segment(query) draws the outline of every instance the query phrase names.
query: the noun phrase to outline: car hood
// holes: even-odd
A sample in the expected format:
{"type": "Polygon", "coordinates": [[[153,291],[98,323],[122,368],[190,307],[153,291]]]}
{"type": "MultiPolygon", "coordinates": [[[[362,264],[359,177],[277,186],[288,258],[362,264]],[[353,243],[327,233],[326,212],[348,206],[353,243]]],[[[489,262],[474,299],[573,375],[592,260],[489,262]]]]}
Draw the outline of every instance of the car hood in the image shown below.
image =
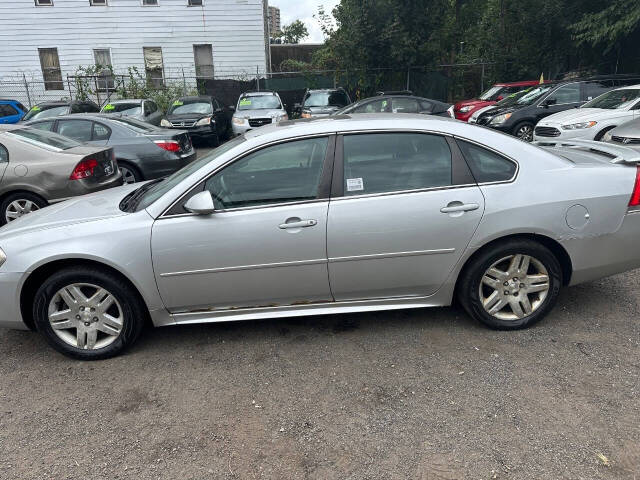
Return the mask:
{"type": "Polygon", "coordinates": [[[275,118],[280,116],[286,113],[286,111],[281,109],[255,109],[251,110],[239,110],[234,113],[234,117],[239,118],[275,118]]]}
{"type": "Polygon", "coordinates": [[[19,218],[0,228],[0,244],[4,238],[31,232],[63,227],[76,224],[92,222],[128,214],[120,210],[119,205],[122,199],[129,193],[142,185],[142,183],[126,185],[79,197],[55,204],[19,218]]]}
{"type": "Polygon", "coordinates": [[[458,102],[454,105],[455,110],[459,110],[464,107],[471,106],[477,108],[483,107],[497,103],[493,101],[487,101],[476,99],[472,99],[470,100],[466,100],[458,102]]]}
{"type": "Polygon", "coordinates": [[[636,119],[625,123],[615,128],[609,132],[613,136],[617,136],[627,138],[640,138],[640,119],[636,119]]]}
{"type": "Polygon", "coordinates": [[[209,117],[214,114],[192,113],[186,113],[184,114],[171,114],[165,115],[165,118],[171,122],[177,122],[190,120],[194,121],[205,117],[209,117]]]}
{"type": "Polygon", "coordinates": [[[603,120],[616,118],[630,114],[625,110],[610,109],[590,108],[575,108],[553,114],[547,117],[539,122],[540,125],[555,124],[568,124],[603,120]]]}

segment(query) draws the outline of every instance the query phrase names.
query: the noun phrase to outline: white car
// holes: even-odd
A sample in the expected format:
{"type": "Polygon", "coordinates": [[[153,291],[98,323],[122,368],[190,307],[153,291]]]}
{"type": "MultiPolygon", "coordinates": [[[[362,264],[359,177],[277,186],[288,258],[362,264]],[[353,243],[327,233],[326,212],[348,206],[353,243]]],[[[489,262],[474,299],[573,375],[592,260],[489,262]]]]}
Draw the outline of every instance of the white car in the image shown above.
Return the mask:
{"type": "Polygon", "coordinates": [[[539,121],[534,130],[534,141],[544,141],[550,138],[559,139],[572,139],[601,140],[606,132],[624,123],[640,117],[640,85],[634,85],[609,91],[586,103],[578,108],[566,110],[549,116],[539,121]]]}

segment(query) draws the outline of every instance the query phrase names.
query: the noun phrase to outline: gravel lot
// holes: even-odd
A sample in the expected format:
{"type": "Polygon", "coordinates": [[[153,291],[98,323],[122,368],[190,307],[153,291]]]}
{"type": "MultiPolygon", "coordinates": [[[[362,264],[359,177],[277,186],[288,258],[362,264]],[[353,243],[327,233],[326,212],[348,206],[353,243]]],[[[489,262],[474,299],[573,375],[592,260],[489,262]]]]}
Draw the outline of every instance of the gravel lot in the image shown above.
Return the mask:
{"type": "Polygon", "coordinates": [[[498,333],[481,327],[456,308],[386,312],[154,329],[145,332],[140,342],[125,356],[91,364],[72,361],[52,351],[38,334],[0,329],[0,478],[54,479],[246,479],[263,478],[286,479],[493,479],[633,479],[640,475],[640,360],[638,315],[640,274],[635,272],[565,290],[553,315],[530,330],[498,333]]]}

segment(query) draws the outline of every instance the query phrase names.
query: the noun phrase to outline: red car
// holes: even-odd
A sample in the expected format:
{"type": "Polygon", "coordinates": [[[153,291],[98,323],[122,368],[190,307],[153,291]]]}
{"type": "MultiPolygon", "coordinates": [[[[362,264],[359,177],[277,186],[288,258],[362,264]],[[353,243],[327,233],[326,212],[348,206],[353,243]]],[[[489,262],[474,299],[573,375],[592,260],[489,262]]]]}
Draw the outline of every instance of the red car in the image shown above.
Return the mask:
{"type": "Polygon", "coordinates": [[[464,100],[459,102],[454,105],[454,112],[455,118],[466,122],[476,110],[494,104],[509,95],[517,92],[529,87],[540,84],[539,80],[533,81],[526,81],[507,83],[499,83],[495,84],[490,88],[484,92],[476,99],[464,100]]]}

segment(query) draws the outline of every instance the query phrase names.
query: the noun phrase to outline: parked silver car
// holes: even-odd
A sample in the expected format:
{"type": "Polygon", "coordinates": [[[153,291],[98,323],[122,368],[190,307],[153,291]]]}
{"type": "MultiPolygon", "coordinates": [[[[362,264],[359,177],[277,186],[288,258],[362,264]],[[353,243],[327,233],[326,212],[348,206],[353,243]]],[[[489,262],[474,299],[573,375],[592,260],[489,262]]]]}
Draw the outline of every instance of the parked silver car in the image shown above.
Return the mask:
{"type": "Polygon", "coordinates": [[[640,152],[640,118],[633,120],[625,123],[609,131],[603,136],[602,141],[609,143],[627,146],[640,152]]]}
{"type": "Polygon", "coordinates": [[[232,117],[232,127],[234,136],[242,134],[252,129],[273,123],[288,119],[287,113],[278,93],[269,91],[257,91],[255,92],[244,92],[239,98],[232,117]]]}
{"type": "Polygon", "coordinates": [[[417,115],[364,114],[278,124],[256,129],[225,144],[164,180],[122,187],[58,204],[20,219],[0,229],[0,325],[7,327],[38,329],[57,350],[80,359],[104,358],[117,354],[136,340],[147,317],[155,326],[449,305],[456,296],[471,316],[493,328],[512,329],[529,326],[550,312],[562,287],[596,279],[640,266],[640,178],[637,174],[638,153],[630,149],[593,142],[543,149],[495,131],[440,117],[417,115]]]}
{"type": "Polygon", "coordinates": [[[130,117],[156,126],[160,126],[161,121],[164,117],[164,114],[153,100],[147,99],[123,99],[109,102],[102,107],[99,113],[112,114],[117,113],[123,116],[130,117]]]}
{"type": "Polygon", "coordinates": [[[0,226],[48,205],[76,196],[94,192],[117,186],[122,185],[123,179],[116,165],[113,149],[102,146],[87,145],[51,132],[47,132],[21,125],[0,127],[0,226]]]}

